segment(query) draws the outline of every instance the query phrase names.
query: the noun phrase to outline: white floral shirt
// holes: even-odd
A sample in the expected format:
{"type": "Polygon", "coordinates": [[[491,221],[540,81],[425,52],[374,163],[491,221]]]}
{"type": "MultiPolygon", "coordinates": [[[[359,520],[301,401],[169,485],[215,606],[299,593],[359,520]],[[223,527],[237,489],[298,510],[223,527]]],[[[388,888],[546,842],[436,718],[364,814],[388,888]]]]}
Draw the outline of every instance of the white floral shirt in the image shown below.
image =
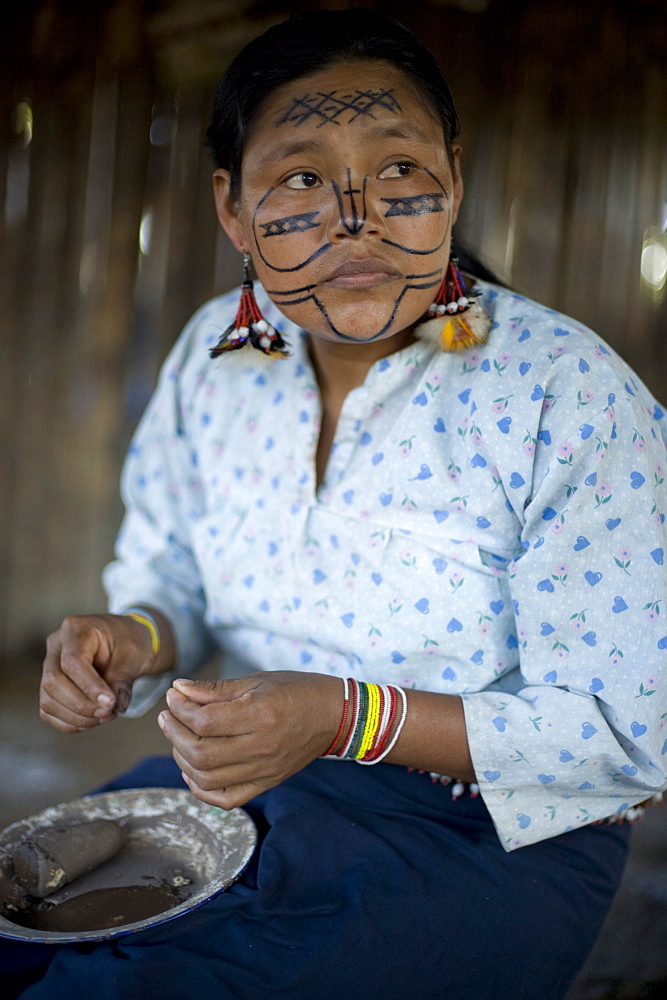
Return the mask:
{"type": "MultiPolygon", "coordinates": [[[[261,310],[292,344],[291,358],[269,364],[256,352],[211,361],[207,352],[234,317],[239,293],[212,300],[195,315],[172,350],[130,450],[122,478],[127,514],[118,540],[117,559],[104,572],[113,612],[141,603],[161,609],[174,625],[180,656],[177,673],[189,673],[221,647],[240,670],[300,669],[462,695],[470,747],[480,790],[507,851],[623,811],[665,787],[667,696],[665,416],[634,373],[597,335],[573,320],[496,286],[480,283],[493,327],[488,343],[472,353],[446,354],[421,341],[377,362],[344,403],[324,481],[316,490],[315,459],[321,404],[304,334],[285,319],[256,285],[261,310]]],[[[169,684],[171,677],[139,681],[130,714],[145,710],[169,684]]]]}

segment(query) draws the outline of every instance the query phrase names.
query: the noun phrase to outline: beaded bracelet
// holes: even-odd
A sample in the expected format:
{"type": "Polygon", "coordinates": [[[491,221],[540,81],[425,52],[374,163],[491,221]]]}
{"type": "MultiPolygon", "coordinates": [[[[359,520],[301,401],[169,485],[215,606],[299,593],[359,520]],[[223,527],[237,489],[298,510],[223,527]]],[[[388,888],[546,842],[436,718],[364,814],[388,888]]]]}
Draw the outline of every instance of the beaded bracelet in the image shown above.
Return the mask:
{"type": "Polygon", "coordinates": [[[334,751],[344,731],[348,715],[349,703],[349,687],[347,678],[343,678],[344,690],[344,704],[341,722],[339,728],[333,741],[329,748],[325,753],[320,756],[327,757],[335,756],[334,751]]]}
{"type": "MultiPolygon", "coordinates": [[[[357,760],[357,763],[369,765],[378,763],[388,755],[396,743],[405,722],[407,714],[407,698],[404,689],[400,687],[394,687],[392,684],[392,690],[397,691],[402,699],[402,711],[400,719],[395,732],[388,746],[376,755],[362,760],[357,760]]],[[[391,728],[387,727],[387,736],[391,728]]]]}
{"type": "Polygon", "coordinates": [[[407,713],[407,700],[404,690],[394,685],[379,685],[350,678],[344,681],[344,702],[342,718],[335,738],[326,753],[320,756],[355,760],[359,763],[374,764],[384,759],[394,746],[404,725],[407,713]],[[402,712],[395,732],[391,735],[396,716],[399,695],[402,701],[402,712]],[[341,749],[336,752],[336,748],[346,728],[349,716],[350,721],[348,732],[341,749]]]}
{"type": "Polygon", "coordinates": [[[123,616],[130,618],[145,626],[150,633],[152,650],[155,656],[159,654],[161,647],[160,635],[157,623],[153,617],[142,608],[130,608],[123,612],[123,616]]]}

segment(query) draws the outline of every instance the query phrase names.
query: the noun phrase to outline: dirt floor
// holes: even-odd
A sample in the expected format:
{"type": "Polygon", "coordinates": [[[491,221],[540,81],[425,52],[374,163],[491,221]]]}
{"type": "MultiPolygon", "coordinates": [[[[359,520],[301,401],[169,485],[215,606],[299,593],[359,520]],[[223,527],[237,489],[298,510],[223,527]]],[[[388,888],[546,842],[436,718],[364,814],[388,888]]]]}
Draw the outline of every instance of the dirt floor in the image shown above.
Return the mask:
{"type": "MultiPolygon", "coordinates": [[[[155,720],[164,706],[164,700],[141,719],[120,720],[83,735],[63,735],[41,721],[36,710],[40,668],[37,662],[28,662],[23,669],[2,674],[0,682],[0,828],[51,805],[79,797],[147,755],[169,753],[169,747],[155,720]]],[[[667,803],[648,810],[644,819],[635,825],[632,850],[624,881],[606,925],[588,963],[568,995],[569,1000],[663,1000],[667,982],[667,803]]]]}

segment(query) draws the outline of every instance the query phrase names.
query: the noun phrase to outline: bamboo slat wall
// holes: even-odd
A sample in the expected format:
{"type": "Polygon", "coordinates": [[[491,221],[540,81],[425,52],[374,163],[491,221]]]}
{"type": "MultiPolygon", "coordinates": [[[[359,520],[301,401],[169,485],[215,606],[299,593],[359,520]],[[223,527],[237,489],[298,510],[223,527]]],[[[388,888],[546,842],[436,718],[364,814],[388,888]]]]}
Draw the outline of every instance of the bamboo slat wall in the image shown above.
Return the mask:
{"type": "MultiPolygon", "coordinates": [[[[126,443],[151,390],[159,364],[189,314],[208,297],[239,282],[238,261],[218,230],[211,199],[210,164],[202,142],[214,83],[235,50],[270,23],[303,4],[169,0],[41,0],[10,14],[0,69],[0,201],[2,254],[0,552],[1,650],[7,659],[40,644],[66,613],[97,610],[105,606],[99,578],[119,523],[118,475],[126,443]]],[[[386,2],[365,4],[397,15],[435,50],[445,69],[462,116],[466,199],[461,228],[499,275],[522,292],[589,323],[625,356],[658,395],[667,401],[666,307],[664,294],[641,283],[639,268],[644,233],[667,223],[667,10],[663,2],[576,2],[572,0],[386,2]]]]}

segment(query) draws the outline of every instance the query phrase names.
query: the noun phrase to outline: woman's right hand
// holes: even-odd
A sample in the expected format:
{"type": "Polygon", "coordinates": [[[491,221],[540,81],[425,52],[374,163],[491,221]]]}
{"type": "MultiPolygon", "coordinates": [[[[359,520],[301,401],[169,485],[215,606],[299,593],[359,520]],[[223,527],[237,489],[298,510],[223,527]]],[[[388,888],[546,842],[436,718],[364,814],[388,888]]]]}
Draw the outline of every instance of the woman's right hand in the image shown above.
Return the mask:
{"type": "Polygon", "coordinates": [[[168,623],[159,615],[161,649],[158,655],[153,652],[150,632],[142,623],[123,615],[97,614],[82,616],[67,616],[58,630],[48,636],[40,690],[40,717],[63,732],[70,733],[84,731],[114,719],[117,714],[125,711],[130,701],[133,683],[140,676],[169,669],[173,658],[173,641],[168,623]]]}

